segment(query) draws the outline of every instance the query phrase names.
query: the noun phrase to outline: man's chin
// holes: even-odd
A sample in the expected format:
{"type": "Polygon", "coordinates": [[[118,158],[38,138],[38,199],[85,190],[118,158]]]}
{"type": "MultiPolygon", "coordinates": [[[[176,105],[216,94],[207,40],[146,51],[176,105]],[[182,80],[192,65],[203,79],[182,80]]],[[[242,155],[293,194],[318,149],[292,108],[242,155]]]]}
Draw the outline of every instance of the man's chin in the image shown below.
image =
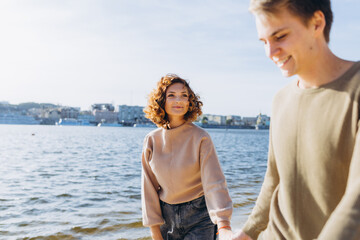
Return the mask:
{"type": "Polygon", "coordinates": [[[280,69],[283,76],[286,77],[291,77],[295,75],[295,74],[286,70],[284,70],[280,69]]]}

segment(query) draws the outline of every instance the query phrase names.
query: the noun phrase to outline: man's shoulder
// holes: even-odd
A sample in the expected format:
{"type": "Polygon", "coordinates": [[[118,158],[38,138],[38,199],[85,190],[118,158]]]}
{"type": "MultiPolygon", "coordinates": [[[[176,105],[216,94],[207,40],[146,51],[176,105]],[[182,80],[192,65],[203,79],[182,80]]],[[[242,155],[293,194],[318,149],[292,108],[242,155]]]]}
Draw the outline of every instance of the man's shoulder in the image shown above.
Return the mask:
{"type": "Polygon", "coordinates": [[[335,81],[334,82],[333,87],[341,91],[349,92],[350,94],[355,92],[359,92],[360,90],[360,61],[356,61],[358,62],[354,62],[352,66],[340,77],[335,81]]]}
{"type": "Polygon", "coordinates": [[[353,69],[353,73],[351,78],[358,82],[360,81],[360,61],[358,61],[354,63],[353,69]]]}
{"type": "Polygon", "coordinates": [[[292,95],[294,88],[296,88],[297,84],[297,80],[295,79],[283,87],[276,93],[274,97],[274,101],[280,100],[281,101],[285,98],[292,95]]]}

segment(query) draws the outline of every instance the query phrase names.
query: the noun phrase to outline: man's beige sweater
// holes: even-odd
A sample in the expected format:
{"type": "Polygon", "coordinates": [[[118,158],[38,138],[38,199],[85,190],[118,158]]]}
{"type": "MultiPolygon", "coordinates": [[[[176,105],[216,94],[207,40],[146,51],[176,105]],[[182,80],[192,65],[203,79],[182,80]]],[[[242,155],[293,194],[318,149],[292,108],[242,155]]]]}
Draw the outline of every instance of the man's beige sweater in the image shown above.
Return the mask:
{"type": "Polygon", "coordinates": [[[147,135],[144,140],[144,144],[142,156],[142,202],[143,226],[149,226],[160,225],[164,223],[160,208],[159,199],[170,204],[177,204],[190,201],[205,195],[206,203],[212,222],[216,224],[222,221],[230,222],[232,211],[232,202],[229,195],[225,178],[220,166],[218,158],[213,144],[209,135],[206,131],[192,123],[186,123],[176,128],[168,129],[158,128],[147,135]]]}
{"type": "Polygon", "coordinates": [[[351,240],[360,239],[360,113],[359,109],[360,93],[360,61],[350,68],[343,76],[332,82],[315,89],[299,89],[295,81],[279,92],[274,99],[270,133],[268,166],[263,185],[255,207],[244,227],[244,231],[254,239],[264,230],[264,239],[287,239],[295,240],[299,239],[308,240],[314,239],[333,240],[351,240]]]}

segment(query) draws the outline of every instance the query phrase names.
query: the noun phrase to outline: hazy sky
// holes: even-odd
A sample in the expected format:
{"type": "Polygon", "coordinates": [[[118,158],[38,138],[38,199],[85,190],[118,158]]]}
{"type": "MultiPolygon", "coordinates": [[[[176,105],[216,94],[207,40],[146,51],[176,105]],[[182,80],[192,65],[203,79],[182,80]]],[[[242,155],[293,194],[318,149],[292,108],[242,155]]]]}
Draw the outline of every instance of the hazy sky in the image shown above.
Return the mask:
{"type": "MultiPolygon", "coordinates": [[[[248,11],[248,0],[191,0],[46,0],[0,0],[0,101],[8,101],[13,104],[32,101],[53,103],[68,106],[80,107],[85,111],[92,103],[107,102],[117,105],[124,104],[146,106],[147,96],[160,77],[168,73],[175,73],[188,80],[195,92],[199,93],[204,103],[204,113],[227,115],[255,116],[260,112],[270,115],[272,98],[277,91],[291,80],[282,77],[280,72],[274,64],[266,58],[262,43],[258,40],[253,17],[248,11]]],[[[330,47],[338,56],[351,60],[360,60],[360,0],[333,0],[334,23],[331,35],[330,47]]]]}

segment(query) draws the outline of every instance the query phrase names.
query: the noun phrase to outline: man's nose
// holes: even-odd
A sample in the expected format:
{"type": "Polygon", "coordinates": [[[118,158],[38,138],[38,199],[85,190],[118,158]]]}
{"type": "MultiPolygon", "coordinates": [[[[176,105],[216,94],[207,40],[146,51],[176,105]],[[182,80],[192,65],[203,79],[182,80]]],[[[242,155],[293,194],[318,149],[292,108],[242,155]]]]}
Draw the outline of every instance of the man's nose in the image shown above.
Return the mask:
{"type": "Polygon", "coordinates": [[[267,45],[266,43],[265,49],[266,47],[266,52],[267,58],[268,56],[271,60],[274,56],[276,56],[280,53],[280,49],[277,44],[273,43],[268,43],[267,45]]]}

